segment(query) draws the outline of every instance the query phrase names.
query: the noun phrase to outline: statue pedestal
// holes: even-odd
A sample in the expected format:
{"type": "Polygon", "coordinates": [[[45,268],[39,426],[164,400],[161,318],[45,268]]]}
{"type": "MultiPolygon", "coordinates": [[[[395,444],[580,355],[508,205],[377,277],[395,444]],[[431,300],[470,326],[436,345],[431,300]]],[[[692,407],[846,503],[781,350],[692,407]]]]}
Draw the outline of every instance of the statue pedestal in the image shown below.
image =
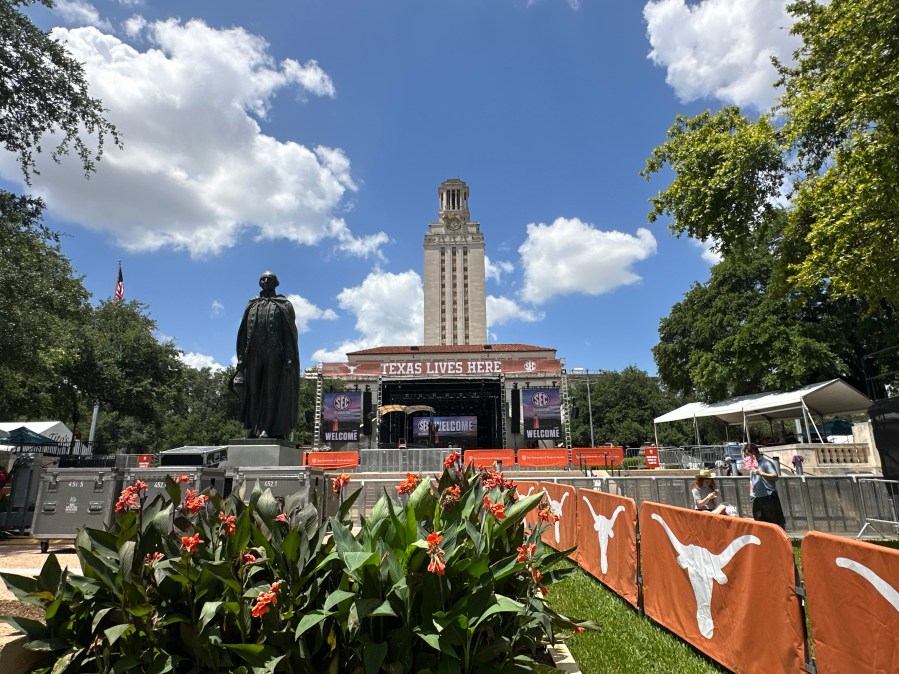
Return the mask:
{"type": "Polygon", "coordinates": [[[302,465],[302,452],[293,444],[278,439],[266,438],[250,438],[248,439],[234,439],[229,441],[228,448],[228,459],[225,465],[231,467],[256,467],[263,466],[294,467],[302,465]]]}

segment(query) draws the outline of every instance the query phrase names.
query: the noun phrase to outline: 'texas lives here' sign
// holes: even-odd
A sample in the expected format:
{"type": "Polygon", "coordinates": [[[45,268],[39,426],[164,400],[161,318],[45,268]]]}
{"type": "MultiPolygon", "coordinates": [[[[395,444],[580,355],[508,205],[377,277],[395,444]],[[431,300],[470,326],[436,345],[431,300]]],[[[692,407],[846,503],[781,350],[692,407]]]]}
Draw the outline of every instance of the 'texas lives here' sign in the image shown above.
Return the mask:
{"type": "Polygon", "coordinates": [[[506,374],[553,374],[558,375],[561,371],[561,361],[557,359],[480,359],[458,360],[421,360],[372,361],[353,363],[323,363],[323,376],[337,378],[358,376],[404,377],[479,376],[506,374]]]}

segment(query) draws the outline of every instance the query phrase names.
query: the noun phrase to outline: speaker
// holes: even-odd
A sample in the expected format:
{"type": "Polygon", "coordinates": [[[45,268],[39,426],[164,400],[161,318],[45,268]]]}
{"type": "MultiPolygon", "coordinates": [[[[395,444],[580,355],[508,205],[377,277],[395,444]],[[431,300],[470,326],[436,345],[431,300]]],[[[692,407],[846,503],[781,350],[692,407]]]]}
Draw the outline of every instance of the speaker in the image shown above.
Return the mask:
{"type": "Polygon", "coordinates": [[[372,429],[372,391],[364,391],[362,401],[362,431],[363,435],[371,435],[372,429]]]}
{"type": "Polygon", "coordinates": [[[868,414],[872,422],[872,429],[875,443],[880,456],[884,479],[899,480],[899,398],[889,398],[875,402],[868,410],[868,414]]]}
{"type": "Polygon", "coordinates": [[[513,388],[511,392],[511,431],[516,434],[521,432],[521,393],[519,388],[513,388]]]}

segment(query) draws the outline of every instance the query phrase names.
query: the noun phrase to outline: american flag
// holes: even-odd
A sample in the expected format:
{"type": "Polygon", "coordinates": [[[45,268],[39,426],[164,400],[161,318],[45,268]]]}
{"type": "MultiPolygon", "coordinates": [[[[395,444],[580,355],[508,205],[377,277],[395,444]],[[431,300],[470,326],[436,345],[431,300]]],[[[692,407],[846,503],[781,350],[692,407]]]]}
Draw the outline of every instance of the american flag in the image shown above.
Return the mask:
{"type": "Polygon", "coordinates": [[[117,280],[116,282],[113,300],[115,302],[119,302],[123,300],[124,296],[124,284],[121,263],[119,263],[117,280]]]}

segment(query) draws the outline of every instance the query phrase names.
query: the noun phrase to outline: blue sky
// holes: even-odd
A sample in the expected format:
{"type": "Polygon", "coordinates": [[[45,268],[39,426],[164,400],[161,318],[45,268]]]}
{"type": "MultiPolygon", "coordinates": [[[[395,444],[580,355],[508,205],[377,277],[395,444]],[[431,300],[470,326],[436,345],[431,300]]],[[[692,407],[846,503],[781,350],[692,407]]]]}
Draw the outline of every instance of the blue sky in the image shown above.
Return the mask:
{"type": "MultiPolygon", "coordinates": [[[[102,98],[124,138],[123,151],[109,146],[95,176],[85,182],[75,162],[43,162],[30,190],[48,202],[47,223],[64,234],[63,248],[96,300],[112,296],[118,260],[122,261],[127,297],[147,304],[163,338],[172,338],[193,366],[231,363],[239,320],[263,270],[274,270],[297,309],[302,365],[343,359],[347,351],[383,345],[422,343],[422,239],[437,214],[437,188],[444,179],[459,177],[469,184],[471,218],[480,223],[488,255],[489,341],[554,347],[569,367],[617,370],[631,364],[652,372],[658,322],[694,283],[707,280],[711,256],[698,242],[672,237],[665,222],[647,224],[648,198],[665,186],[665,174],[648,183],[638,173],[675,118],[734,102],[754,111],[768,108],[776,95],[770,54],[787,58],[794,45],[783,3],[775,0],[631,1],[520,0],[378,1],[167,2],[58,0],[54,11],[35,7],[30,14],[84,62],[93,95],[102,98]]],[[[26,191],[13,157],[0,155],[0,177],[7,189],[26,191]]]]}

